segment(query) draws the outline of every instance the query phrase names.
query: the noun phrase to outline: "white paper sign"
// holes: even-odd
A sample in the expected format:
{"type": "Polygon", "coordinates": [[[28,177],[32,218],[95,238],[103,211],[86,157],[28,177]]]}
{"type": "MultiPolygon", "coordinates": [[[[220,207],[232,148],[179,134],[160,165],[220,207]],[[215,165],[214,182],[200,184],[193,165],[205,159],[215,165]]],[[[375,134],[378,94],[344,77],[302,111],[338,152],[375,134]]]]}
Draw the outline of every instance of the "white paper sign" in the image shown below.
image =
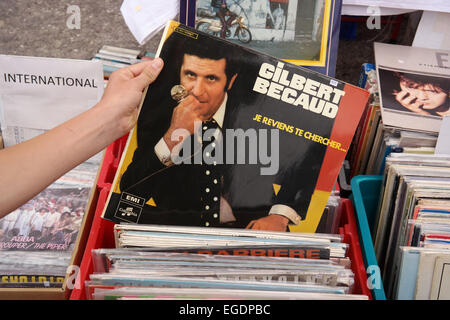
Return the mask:
{"type": "Polygon", "coordinates": [[[103,70],[101,62],[96,61],[61,59],[0,55],[0,121],[5,147],[13,145],[21,142],[55,127],[92,107],[100,100],[104,89],[103,70]]]}
{"type": "Polygon", "coordinates": [[[450,50],[450,13],[434,12],[425,11],[422,15],[420,22],[416,31],[415,36],[413,43],[413,46],[426,48],[450,50]]]}

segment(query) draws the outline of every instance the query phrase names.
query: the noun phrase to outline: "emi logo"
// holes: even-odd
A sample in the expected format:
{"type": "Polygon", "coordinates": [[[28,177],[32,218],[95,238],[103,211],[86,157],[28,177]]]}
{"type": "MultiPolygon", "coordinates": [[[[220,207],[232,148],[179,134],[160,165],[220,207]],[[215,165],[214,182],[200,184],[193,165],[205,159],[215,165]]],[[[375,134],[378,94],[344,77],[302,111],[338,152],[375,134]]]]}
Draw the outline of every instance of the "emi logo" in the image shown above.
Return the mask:
{"type": "Polygon", "coordinates": [[[141,197],[136,196],[125,192],[122,192],[121,197],[121,201],[127,202],[133,205],[136,205],[140,207],[143,207],[145,203],[145,199],[141,197]]]}

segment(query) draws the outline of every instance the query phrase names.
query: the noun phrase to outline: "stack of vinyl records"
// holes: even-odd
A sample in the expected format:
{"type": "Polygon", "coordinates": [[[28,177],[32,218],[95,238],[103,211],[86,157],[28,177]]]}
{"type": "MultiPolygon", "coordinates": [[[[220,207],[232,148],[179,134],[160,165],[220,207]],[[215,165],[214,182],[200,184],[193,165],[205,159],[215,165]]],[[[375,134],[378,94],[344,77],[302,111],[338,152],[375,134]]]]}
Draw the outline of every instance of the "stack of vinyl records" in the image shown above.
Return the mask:
{"type": "Polygon", "coordinates": [[[382,273],[382,277],[387,297],[394,299],[450,299],[450,280],[448,268],[445,267],[450,261],[450,155],[414,155],[402,153],[394,153],[387,158],[380,199],[379,206],[372,235],[376,255],[382,273]]]}
{"type": "Polygon", "coordinates": [[[341,216],[343,208],[342,207],[342,199],[340,195],[340,191],[335,190],[330,196],[322,214],[321,219],[315,232],[319,233],[338,234],[339,224],[341,220],[341,216]]]}
{"type": "Polygon", "coordinates": [[[382,122],[380,119],[380,105],[379,92],[377,84],[376,70],[374,64],[364,63],[362,67],[359,80],[358,85],[370,92],[370,98],[361,118],[354,136],[350,150],[347,156],[351,169],[351,176],[353,176],[365,173],[368,162],[368,158],[372,153],[372,148],[374,141],[375,132],[379,131],[382,126],[382,122]]]}
{"type": "Polygon", "coordinates": [[[107,79],[111,73],[117,70],[130,65],[137,63],[141,61],[139,57],[140,53],[140,50],[137,50],[125,48],[121,48],[113,46],[104,45],[94,56],[93,60],[100,60],[103,65],[104,75],[107,79]]]}
{"type": "Polygon", "coordinates": [[[115,230],[116,249],[93,249],[94,272],[86,283],[90,299],[157,299],[163,297],[171,299],[343,299],[368,299],[365,295],[352,294],[354,275],[350,268],[351,261],[346,256],[348,245],[343,243],[340,235],[275,232],[221,228],[210,229],[199,227],[184,227],[128,224],[116,224],[115,230]]]}

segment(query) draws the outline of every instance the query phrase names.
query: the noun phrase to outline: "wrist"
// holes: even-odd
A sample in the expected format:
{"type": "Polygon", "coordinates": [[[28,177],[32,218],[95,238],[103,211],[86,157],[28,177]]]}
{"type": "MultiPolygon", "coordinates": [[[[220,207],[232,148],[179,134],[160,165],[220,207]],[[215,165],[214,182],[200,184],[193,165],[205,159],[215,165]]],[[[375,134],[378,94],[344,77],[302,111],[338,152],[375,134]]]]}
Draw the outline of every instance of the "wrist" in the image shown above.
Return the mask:
{"type": "Polygon", "coordinates": [[[170,152],[171,152],[173,148],[175,145],[174,141],[172,141],[171,136],[172,136],[172,132],[169,127],[169,130],[164,134],[163,139],[170,152]]]}
{"type": "Polygon", "coordinates": [[[97,129],[98,138],[105,140],[107,144],[108,144],[121,137],[128,133],[133,127],[133,123],[129,117],[125,117],[116,110],[113,110],[117,108],[108,108],[108,103],[102,100],[94,106],[90,111],[89,117],[93,119],[95,123],[94,125],[97,129]]]}
{"type": "Polygon", "coordinates": [[[276,218],[279,222],[286,225],[287,226],[290,221],[288,218],[282,215],[276,214],[272,214],[271,216],[276,218]]]}
{"type": "Polygon", "coordinates": [[[164,133],[163,139],[170,151],[171,153],[175,147],[179,144],[188,136],[189,136],[189,132],[187,130],[183,129],[175,129],[169,128],[165,134],[164,133]],[[176,133],[176,134],[173,133],[177,132],[176,133]]]}

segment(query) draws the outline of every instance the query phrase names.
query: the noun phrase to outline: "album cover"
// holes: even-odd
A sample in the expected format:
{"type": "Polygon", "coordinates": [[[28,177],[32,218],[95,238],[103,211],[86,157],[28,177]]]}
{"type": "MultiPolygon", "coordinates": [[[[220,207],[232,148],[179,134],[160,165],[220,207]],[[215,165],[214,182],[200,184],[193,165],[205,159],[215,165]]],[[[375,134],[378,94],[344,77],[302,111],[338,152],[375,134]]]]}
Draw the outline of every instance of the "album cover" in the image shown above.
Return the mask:
{"type": "Polygon", "coordinates": [[[439,251],[425,252],[420,253],[418,272],[417,276],[415,296],[415,300],[429,300],[432,285],[434,269],[436,260],[438,258],[445,255],[445,252],[439,251]]]}
{"type": "Polygon", "coordinates": [[[157,79],[146,91],[135,128],[131,131],[102,216],[112,221],[146,224],[238,228],[280,231],[295,231],[314,232],[318,224],[336,180],[360,117],[368,98],[368,92],[360,88],[232,43],[171,21],[167,25],[157,55],[165,61],[165,67],[157,79]]]}
{"type": "Polygon", "coordinates": [[[294,64],[300,65],[333,77],[335,72],[341,17],[342,0],[226,0],[180,0],[180,22],[204,32],[241,44],[247,47],[270,55],[294,64]]]}
{"type": "Polygon", "coordinates": [[[417,273],[419,262],[420,255],[420,251],[416,248],[409,247],[405,247],[401,249],[401,264],[400,268],[398,272],[398,280],[396,284],[395,291],[395,296],[393,292],[393,295],[396,300],[413,300],[416,287],[417,273]]]}
{"type": "Polygon", "coordinates": [[[428,132],[439,132],[443,116],[450,114],[450,78],[448,70],[450,66],[448,59],[449,51],[379,43],[375,43],[374,46],[383,123],[384,125],[404,129],[428,132]]]}
{"type": "Polygon", "coordinates": [[[430,295],[430,300],[450,300],[450,285],[449,287],[450,281],[450,258],[448,255],[444,255],[435,259],[436,261],[434,270],[431,290],[430,295]]]}
{"type": "Polygon", "coordinates": [[[73,247],[77,238],[83,219],[85,210],[90,192],[90,188],[72,188],[48,188],[33,199],[11,213],[3,219],[0,220],[0,250],[53,251],[70,251],[73,247]]]}
{"type": "Polygon", "coordinates": [[[65,279],[69,268],[76,261],[86,222],[89,206],[94,196],[92,187],[95,181],[99,164],[86,162],[73,169],[57,180],[32,199],[0,220],[0,289],[0,297],[18,294],[22,294],[26,296],[44,294],[53,295],[52,291],[33,291],[33,288],[42,288],[47,289],[58,288],[57,292],[65,295],[65,279]]]}
{"type": "Polygon", "coordinates": [[[71,258],[70,254],[60,251],[11,251],[1,250],[0,273],[0,289],[13,288],[49,288],[62,287],[71,258]]]}

